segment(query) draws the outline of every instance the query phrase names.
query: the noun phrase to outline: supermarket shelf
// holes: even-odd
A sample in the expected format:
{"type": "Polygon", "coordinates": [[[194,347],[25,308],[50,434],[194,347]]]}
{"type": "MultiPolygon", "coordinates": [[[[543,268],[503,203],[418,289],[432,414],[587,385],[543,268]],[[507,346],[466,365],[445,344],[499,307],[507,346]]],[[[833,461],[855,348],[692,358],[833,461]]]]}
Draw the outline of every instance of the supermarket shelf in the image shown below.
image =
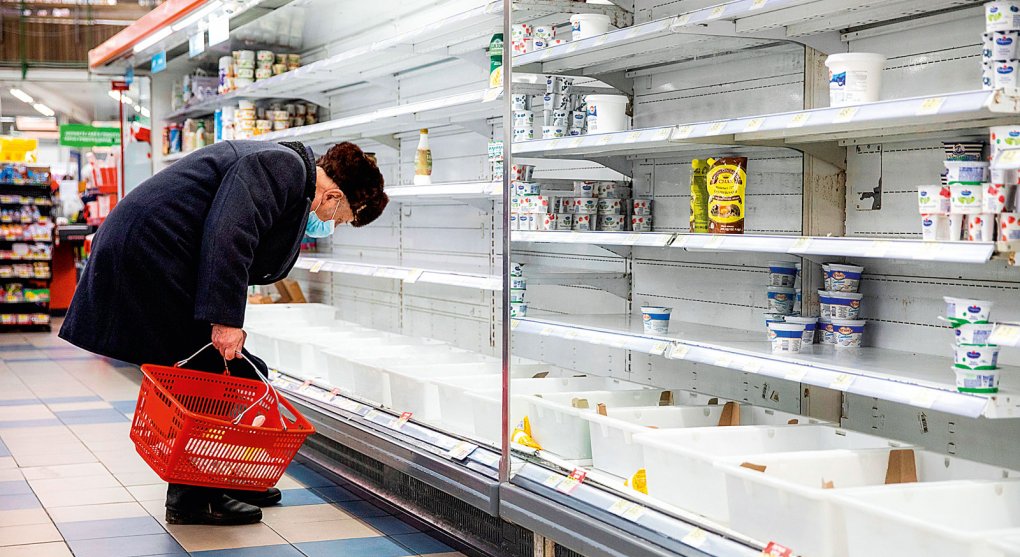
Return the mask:
{"type": "Polygon", "coordinates": [[[1020,347],[1020,323],[997,323],[989,340],[990,343],[1002,346],[1016,347],[1020,347]]]}
{"type": "Polygon", "coordinates": [[[304,269],[313,273],[324,272],[331,272],[398,280],[408,283],[420,282],[496,291],[502,290],[502,279],[499,275],[465,272],[446,271],[335,260],[322,257],[301,256],[295,266],[295,269],[304,269]]]}
{"type": "Polygon", "coordinates": [[[258,135],[252,139],[267,141],[294,140],[312,144],[319,144],[343,139],[347,140],[364,138],[378,141],[386,145],[396,145],[391,137],[394,133],[428,127],[483,121],[500,115],[503,106],[497,101],[502,95],[502,88],[486,89],[399,105],[310,125],[258,135]]]}
{"type": "Polygon", "coordinates": [[[992,396],[957,392],[951,370],[952,359],[869,347],[848,351],[838,351],[830,346],[815,345],[809,352],[798,354],[772,354],[768,342],[759,339],[765,336],[764,331],[745,331],[705,325],[671,323],[671,332],[665,335],[645,334],[639,316],[602,315],[592,316],[529,317],[516,319],[511,326],[518,333],[548,336],[625,349],[778,378],[844,391],[850,393],[968,417],[1005,418],[1020,418],[1020,368],[1003,367],[1000,392],[992,396]]]}
{"type": "Polygon", "coordinates": [[[996,251],[996,244],[989,242],[937,242],[933,241],[842,237],[809,237],[762,235],[667,234],[662,233],[606,232],[512,231],[513,242],[571,244],[614,246],[667,247],[689,251],[774,253],[804,256],[833,256],[981,264],[989,262],[996,251]]]}
{"type": "Polygon", "coordinates": [[[386,192],[391,201],[400,202],[438,202],[455,201],[472,205],[489,212],[492,208],[492,201],[502,199],[503,184],[499,182],[478,182],[446,183],[427,185],[403,185],[387,187],[386,192]]]}
{"type": "Polygon", "coordinates": [[[537,139],[513,143],[512,148],[514,155],[526,158],[588,158],[622,156],[676,151],[681,148],[680,144],[670,141],[677,129],[676,125],[618,132],[551,139],[537,139]]]}
{"type": "Polygon", "coordinates": [[[0,283],[7,283],[27,281],[48,281],[52,279],[52,276],[40,277],[0,277],[0,283]]]}

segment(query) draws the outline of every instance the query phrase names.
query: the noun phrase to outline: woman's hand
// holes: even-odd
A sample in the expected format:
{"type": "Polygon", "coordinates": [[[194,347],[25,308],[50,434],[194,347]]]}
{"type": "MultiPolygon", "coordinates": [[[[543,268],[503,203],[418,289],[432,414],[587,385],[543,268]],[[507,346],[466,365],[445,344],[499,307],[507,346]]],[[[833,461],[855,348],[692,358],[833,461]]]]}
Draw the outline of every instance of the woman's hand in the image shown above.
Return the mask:
{"type": "Polygon", "coordinates": [[[212,329],[211,340],[216,349],[220,352],[224,359],[231,360],[241,355],[246,335],[242,329],[218,324],[213,324],[212,329]]]}

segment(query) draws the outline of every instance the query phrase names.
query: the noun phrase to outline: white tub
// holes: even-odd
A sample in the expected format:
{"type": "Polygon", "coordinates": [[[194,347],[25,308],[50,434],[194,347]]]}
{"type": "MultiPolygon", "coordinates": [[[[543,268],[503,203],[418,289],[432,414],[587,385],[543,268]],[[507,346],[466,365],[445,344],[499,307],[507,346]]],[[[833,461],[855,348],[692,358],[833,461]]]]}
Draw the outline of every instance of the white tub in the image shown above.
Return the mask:
{"type": "Polygon", "coordinates": [[[541,395],[514,395],[511,399],[516,399],[524,405],[524,412],[528,417],[531,425],[533,438],[546,450],[568,460],[585,460],[591,458],[591,445],[588,422],[580,416],[584,413],[594,413],[598,403],[605,403],[607,408],[618,407],[652,406],[659,402],[662,391],[655,389],[548,393],[541,395]],[[585,409],[572,407],[574,399],[587,401],[589,407],[585,409]]]}
{"type": "Polygon", "coordinates": [[[350,359],[351,365],[349,372],[353,378],[354,392],[358,397],[378,403],[387,408],[394,408],[391,395],[389,368],[397,366],[406,366],[413,365],[426,366],[444,364],[473,363],[484,363],[487,357],[477,353],[459,349],[446,345],[418,345],[416,346],[389,346],[386,355],[370,357],[354,357],[350,359]]]}
{"type": "MultiPolygon", "coordinates": [[[[846,532],[841,508],[833,503],[832,495],[845,489],[885,485],[890,449],[876,449],[860,451],[832,451],[762,455],[746,460],[766,467],[763,473],[740,466],[742,459],[729,459],[717,464],[727,478],[727,490],[731,527],[753,538],[772,540],[812,557],[844,557],[848,555],[846,532]],[[833,482],[833,489],[822,489],[823,482],[833,482]]],[[[951,457],[928,451],[914,450],[918,482],[940,482],[954,480],[995,480],[1019,474],[999,467],[951,457]]]]}
{"type": "Polygon", "coordinates": [[[786,452],[896,447],[902,444],[890,440],[822,425],[803,426],[749,426],[661,430],[634,435],[633,440],[644,449],[649,494],[672,505],[697,513],[721,522],[729,521],[725,476],[714,463],[728,457],[786,452]]]}
{"type": "Polygon", "coordinates": [[[987,541],[989,557],[1020,557],[1020,529],[1015,530],[987,541]]]}
{"type": "MultiPolygon", "coordinates": [[[[378,331],[373,331],[354,324],[336,324],[318,332],[309,332],[305,330],[292,331],[288,330],[279,333],[275,340],[278,369],[308,377],[327,377],[326,367],[318,363],[318,354],[321,350],[317,343],[326,340],[331,341],[330,345],[341,348],[352,338],[366,339],[381,338],[382,333],[378,331]]],[[[326,358],[322,357],[323,365],[326,358]]]]}
{"type": "Polygon", "coordinates": [[[988,541],[1014,533],[1020,528],[1020,480],[980,482],[971,481],[924,484],[910,484],[843,490],[833,495],[833,500],[843,509],[850,557],[902,557],[908,555],[931,557],[987,557],[995,553],[989,553],[988,541]]]}
{"type": "Polygon", "coordinates": [[[305,325],[318,325],[329,324],[337,320],[337,308],[330,305],[305,303],[307,304],[250,304],[246,306],[244,326],[267,325],[276,326],[296,324],[305,325]]]}
{"type": "MultiPolygon", "coordinates": [[[[588,421],[591,440],[593,467],[627,479],[638,470],[645,467],[643,448],[633,442],[633,435],[648,432],[650,428],[665,429],[718,426],[724,405],[696,407],[659,406],[627,408],[607,408],[607,417],[594,413],[582,414],[582,418],[588,421]]],[[[821,424],[821,421],[779,411],[747,405],[740,405],[740,425],[787,425],[791,420],[802,424],[821,424]]]]}
{"type": "Polygon", "coordinates": [[[394,350],[402,347],[404,342],[412,342],[416,341],[410,337],[398,336],[388,342],[361,345],[354,347],[348,347],[341,349],[327,349],[320,351],[325,358],[328,381],[334,386],[344,391],[354,393],[355,387],[353,369],[355,364],[354,360],[364,358],[385,358],[394,354],[394,350]]]}
{"type": "Polygon", "coordinates": [[[289,369],[283,365],[286,352],[281,350],[281,340],[285,341],[290,338],[300,339],[312,335],[329,332],[333,330],[330,326],[322,325],[305,325],[293,324],[285,327],[264,325],[253,326],[248,334],[245,344],[251,352],[264,360],[269,367],[297,374],[301,373],[301,368],[289,369]],[[256,352],[248,343],[253,336],[255,341],[255,347],[260,349],[261,353],[256,352]]]}

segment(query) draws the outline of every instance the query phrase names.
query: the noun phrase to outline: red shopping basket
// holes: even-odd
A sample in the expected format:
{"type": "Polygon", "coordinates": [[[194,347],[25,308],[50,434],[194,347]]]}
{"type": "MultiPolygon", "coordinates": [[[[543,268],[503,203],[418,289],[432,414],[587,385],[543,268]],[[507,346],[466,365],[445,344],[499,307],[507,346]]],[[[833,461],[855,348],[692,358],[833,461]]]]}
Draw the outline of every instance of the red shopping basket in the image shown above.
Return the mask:
{"type": "Polygon", "coordinates": [[[131,437],[139,454],[165,482],[232,489],[264,490],[276,484],[308,435],[314,433],[314,427],[259,374],[260,381],[180,368],[188,359],[173,366],[141,365],[144,376],[131,429],[131,437]],[[251,417],[261,415],[267,419],[260,427],[239,423],[243,419],[251,423],[251,417]],[[282,405],[294,418],[285,417],[277,405],[282,405]]]}

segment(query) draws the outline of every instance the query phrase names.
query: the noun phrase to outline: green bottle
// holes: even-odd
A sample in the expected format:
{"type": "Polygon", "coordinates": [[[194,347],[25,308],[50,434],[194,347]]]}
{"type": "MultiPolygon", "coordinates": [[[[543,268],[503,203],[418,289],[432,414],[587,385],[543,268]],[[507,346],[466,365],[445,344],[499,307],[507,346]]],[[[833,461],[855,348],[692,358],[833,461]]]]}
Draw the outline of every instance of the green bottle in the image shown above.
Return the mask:
{"type": "Polygon", "coordinates": [[[497,33],[492,36],[489,45],[488,50],[490,61],[490,67],[489,88],[502,87],[503,76],[502,63],[503,65],[504,42],[504,37],[502,33],[497,33]]]}

